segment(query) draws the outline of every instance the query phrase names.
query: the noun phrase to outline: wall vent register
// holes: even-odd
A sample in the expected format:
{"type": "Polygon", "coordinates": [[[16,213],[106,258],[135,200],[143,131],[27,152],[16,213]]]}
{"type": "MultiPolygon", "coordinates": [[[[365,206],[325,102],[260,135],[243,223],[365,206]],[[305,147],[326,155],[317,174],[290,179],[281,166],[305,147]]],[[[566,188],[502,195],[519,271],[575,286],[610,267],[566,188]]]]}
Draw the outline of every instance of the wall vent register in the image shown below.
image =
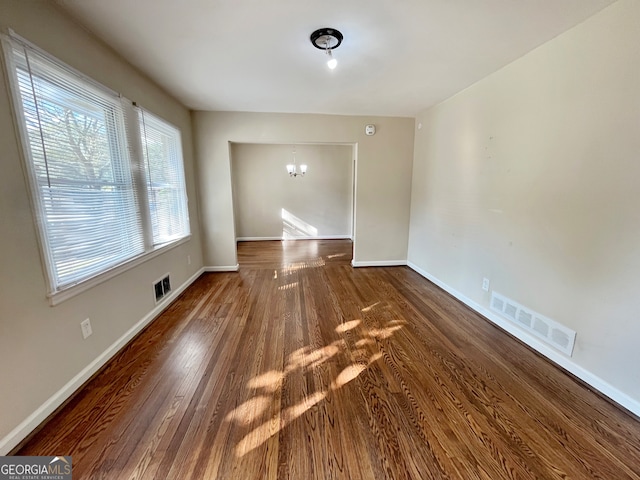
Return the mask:
{"type": "Polygon", "coordinates": [[[171,288],[170,275],[168,274],[161,279],[157,280],[154,284],[153,289],[154,287],[155,302],[158,303],[166,296],[171,292],[171,288]]]}
{"type": "Polygon", "coordinates": [[[504,317],[525,330],[534,335],[550,346],[571,357],[575,342],[576,332],[561,324],[538,313],[496,292],[492,292],[491,301],[491,309],[499,313],[504,317]]]}

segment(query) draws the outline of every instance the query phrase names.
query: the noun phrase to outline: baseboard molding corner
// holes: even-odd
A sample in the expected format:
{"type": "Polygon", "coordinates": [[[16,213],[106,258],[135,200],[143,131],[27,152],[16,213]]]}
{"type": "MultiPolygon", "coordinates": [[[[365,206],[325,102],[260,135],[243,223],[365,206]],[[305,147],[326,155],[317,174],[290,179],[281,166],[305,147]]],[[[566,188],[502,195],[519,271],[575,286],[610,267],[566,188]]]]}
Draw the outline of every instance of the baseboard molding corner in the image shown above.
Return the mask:
{"type": "Polygon", "coordinates": [[[407,260],[396,260],[374,261],[358,261],[352,260],[351,264],[354,267],[380,267],[403,266],[407,266],[407,260]]]}
{"type": "Polygon", "coordinates": [[[557,365],[578,378],[599,392],[635,415],[640,417],[640,402],[615,387],[588,370],[574,362],[571,358],[567,357],[544,344],[536,338],[500,316],[454,289],[409,260],[407,266],[483,316],[491,322],[515,337],[547,358],[557,365]]]}
{"type": "Polygon", "coordinates": [[[77,374],[7,435],[0,440],[0,456],[6,455],[17,446],[36,428],[44,421],[88,380],[97,372],[130,341],[163,311],[189,286],[206,270],[201,268],[168,296],[160,302],[146,315],[134,325],[130,329],[77,374]]]}
{"type": "Polygon", "coordinates": [[[204,267],[203,271],[206,272],[214,273],[219,272],[237,272],[239,269],[239,264],[235,264],[237,265],[227,266],[212,266],[204,267]]]}

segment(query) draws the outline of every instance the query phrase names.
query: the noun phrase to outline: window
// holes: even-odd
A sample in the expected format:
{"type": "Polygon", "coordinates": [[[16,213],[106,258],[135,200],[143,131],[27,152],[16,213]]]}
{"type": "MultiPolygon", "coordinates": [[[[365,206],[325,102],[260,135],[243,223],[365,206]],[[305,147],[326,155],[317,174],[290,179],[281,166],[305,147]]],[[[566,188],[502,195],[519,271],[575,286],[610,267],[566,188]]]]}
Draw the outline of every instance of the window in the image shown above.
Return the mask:
{"type": "Polygon", "coordinates": [[[16,37],[2,38],[14,92],[15,107],[23,139],[27,167],[51,297],[166,245],[189,236],[188,211],[179,131],[163,120],[132,105],[117,94],[87,78],[16,37]],[[140,138],[141,146],[131,139],[140,138]]]}
{"type": "Polygon", "coordinates": [[[151,218],[154,245],[161,245],[189,234],[188,212],[186,198],[184,194],[185,186],[182,162],[182,153],[180,132],[173,126],[146,111],[140,110],[139,122],[147,182],[148,199],[151,218]]]}

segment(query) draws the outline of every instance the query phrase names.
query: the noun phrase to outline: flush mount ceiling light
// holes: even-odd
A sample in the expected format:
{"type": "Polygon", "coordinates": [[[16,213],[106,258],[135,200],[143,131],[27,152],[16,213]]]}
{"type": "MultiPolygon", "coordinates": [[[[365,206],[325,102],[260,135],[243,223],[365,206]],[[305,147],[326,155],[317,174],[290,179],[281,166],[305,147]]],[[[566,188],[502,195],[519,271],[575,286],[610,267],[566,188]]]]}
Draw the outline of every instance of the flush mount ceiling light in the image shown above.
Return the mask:
{"type": "Polygon", "coordinates": [[[337,61],[332,54],[332,50],[338,47],[342,43],[343,37],[341,32],[333,28],[322,28],[313,32],[310,37],[311,43],[317,48],[325,51],[326,55],[328,56],[327,65],[330,69],[334,69],[337,65],[337,61]]]}

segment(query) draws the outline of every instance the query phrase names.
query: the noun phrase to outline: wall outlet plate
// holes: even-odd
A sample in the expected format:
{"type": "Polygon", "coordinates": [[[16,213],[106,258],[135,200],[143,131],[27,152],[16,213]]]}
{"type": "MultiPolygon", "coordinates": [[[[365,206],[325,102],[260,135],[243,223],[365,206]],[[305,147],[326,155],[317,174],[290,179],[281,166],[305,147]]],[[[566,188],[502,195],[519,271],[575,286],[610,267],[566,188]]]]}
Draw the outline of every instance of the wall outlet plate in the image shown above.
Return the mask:
{"type": "Polygon", "coordinates": [[[490,285],[490,280],[487,278],[483,278],[482,285],[482,290],[487,291],[488,293],[490,285]]]}
{"type": "Polygon", "coordinates": [[[81,328],[84,340],[85,339],[87,339],[92,333],[92,329],[89,318],[88,318],[81,322],[81,328]]]}

